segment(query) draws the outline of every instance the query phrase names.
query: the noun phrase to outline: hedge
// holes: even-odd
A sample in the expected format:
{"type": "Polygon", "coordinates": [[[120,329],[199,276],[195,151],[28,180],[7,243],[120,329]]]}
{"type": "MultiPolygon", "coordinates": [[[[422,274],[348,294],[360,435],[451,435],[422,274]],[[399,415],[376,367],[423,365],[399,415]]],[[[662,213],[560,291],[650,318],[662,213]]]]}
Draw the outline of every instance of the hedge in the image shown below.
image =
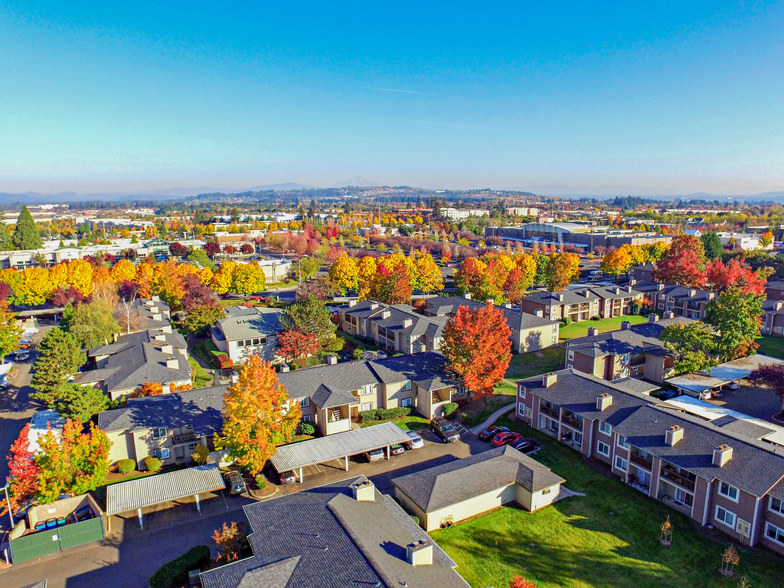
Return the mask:
{"type": "Polygon", "coordinates": [[[458,408],[458,403],[451,402],[443,405],[443,410],[444,416],[449,418],[452,417],[458,408]]]}
{"type": "Polygon", "coordinates": [[[156,472],[160,470],[162,466],[161,460],[152,456],[148,456],[144,458],[143,462],[146,470],[152,473],[156,472]]]}
{"type": "Polygon", "coordinates": [[[410,415],[412,411],[411,407],[397,407],[399,408],[385,409],[381,408],[377,409],[363,411],[359,413],[360,420],[363,424],[376,421],[383,421],[410,415]]]}
{"type": "Polygon", "coordinates": [[[150,580],[150,588],[182,588],[188,581],[188,575],[189,571],[197,569],[205,569],[208,565],[210,561],[210,550],[208,546],[201,545],[191,549],[181,556],[159,568],[150,580]]]}
{"type": "Polygon", "coordinates": [[[118,461],[117,466],[118,472],[121,474],[126,474],[132,472],[136,467],[136,462],[132,459],[123,459],[118,461]]]}

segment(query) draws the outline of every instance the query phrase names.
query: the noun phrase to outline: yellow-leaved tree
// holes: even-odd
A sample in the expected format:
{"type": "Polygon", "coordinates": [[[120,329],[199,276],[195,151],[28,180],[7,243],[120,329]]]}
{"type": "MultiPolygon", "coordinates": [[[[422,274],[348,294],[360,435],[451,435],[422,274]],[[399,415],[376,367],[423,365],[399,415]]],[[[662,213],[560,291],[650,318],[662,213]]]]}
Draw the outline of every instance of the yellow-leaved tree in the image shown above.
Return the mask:
{"type": "Polygon", "coordinates": [[[89,296],[92,292],[93,288],[93,266],[87,261],[79,259],[70,261],[67,265],[68,275],[68,283],[85,296],[89,296]]]}
{"type": "Polygon", "coordinates": [[[223,425],[222,438],[217,439],[215,445],[217,449],[228,449],[230,458],[253,473],[260,472],[269,458],[275,454],[277,445],[289,441],[294,434],[301,417],[301,409],[297,401],[290,401],[287,390],[279,382],[275,371],[271,364],[262,360],[254,353],[240,371],[237,383],[229,387],[224,396],[223,425]]]}
{"type": "Polygon", "coordinates": [[[358,272],[357,264],[354,259],[346,255],[342,255],[335,260],[329,271],[329,277],[341,293],[345,293],[350,290],[354,290],[357,286],[358,272]]]}
{"type": "Polygon", "coordinates": [[[435,263],[431,255],[427,253],[416,260],[417,280],[416,285],[422,292],[429,293],[443,289],[443,279],[440,269],[435,263]]]}
{"type": "Polygon", "coordinates": [[[134,281],[136,277],[136,266],[131,261],[124,259],[117,261],[111,270],[111,278],[117,283],[125,281],[134,281]]]}

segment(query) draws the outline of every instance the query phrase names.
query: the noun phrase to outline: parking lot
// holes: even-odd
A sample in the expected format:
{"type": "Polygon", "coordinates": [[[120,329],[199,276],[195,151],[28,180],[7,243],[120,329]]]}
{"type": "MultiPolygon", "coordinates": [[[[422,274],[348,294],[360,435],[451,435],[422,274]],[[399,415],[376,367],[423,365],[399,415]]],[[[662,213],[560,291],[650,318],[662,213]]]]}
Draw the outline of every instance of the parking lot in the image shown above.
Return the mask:
{"type": "Polygon", "coordinates": [[[780,414],[782,407],[781,401],[777,395],[770,390],[753,386],[746,380],[742,380],[740,389],[736,390],[723,389],[720,397],[706,401],[717,406],[747,414],[756,418],[763,419],[773,423],[782,424],[771,417],[775,414],[780,414]]]}

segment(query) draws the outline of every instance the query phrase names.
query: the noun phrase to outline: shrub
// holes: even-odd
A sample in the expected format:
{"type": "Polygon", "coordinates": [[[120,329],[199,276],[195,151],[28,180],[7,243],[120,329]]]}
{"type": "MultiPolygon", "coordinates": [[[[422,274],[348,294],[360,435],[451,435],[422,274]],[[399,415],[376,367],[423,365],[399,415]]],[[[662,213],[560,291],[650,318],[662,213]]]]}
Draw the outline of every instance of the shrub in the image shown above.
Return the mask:
{"type": "Polygon", "coordinates": [[[564,317],[561,322],[563,326],[568,326],[572,323],[572,319],[571,318],[567,316],[568,317],[564,317]]]}
{"type": "Polygon", "coordinates": [[[191,456],[194,461],[197,465],[206,465],[208,457],[210,452],[208,448],[203,445],[199,444],[195,449],[191,456]]]}
{"type": "Polygon", "coordinates": [[[300,366],[298,362],[291,362],[290,366],[289,366],[292,371],[300,369],[300,366]]]}
{"type": "Polygon", "coordinates": [[[263,475],[259,475],[255,477],[255,481],[258,488],[258,489],[262,490],[266,488],[267,482],[264,476],[263,475]]]}
{"type": "Polygon", "coordinates": [[[461,416],[463,424],[469,427],[475,425],[478,418],[478,414],[471,410],[463,411],[461,416]]]}
{"type": "Polygon", "coordinates": [[[160,470],[162,466],[161,460],[152,456],[148,456],[144,458],[143,462],[146,470],[150,472],[156,472],[160,470]]]}
{"type": "Polygon", "coordinates": [[[136,462],[132,459],[123,459],[118,461],[117,465],[117,469],[120,474],[126,474],[132,472],[136,467],[136,462]]]}
{"type": "Polygon", "coordinates": [[[444,405],[443,408],[444,416],[449,418],[453,416],[458,407],[458,403],[451,402],[444,405]]]}
{"type": "Polygon", "coordinates": [[[409,515],[412,520],[418,525],[420,524],[420,522],[419,518],[415,515],[409,515]]]}
{"type": "Polygon", "coordinates": [[[410,415],[412,411],[411,407],[397,407],[399,408],[386,409],[380,408],[360,412],[359,415],[362,423],[365,423],[377,421],[383,421],[402,417],[410,415]]]}
{"type": "Polygon", "coordinates": [[[299,431],[301,435],[315,435],[315,426],[308,422],[304,422],[299,424],[299,431]]]}
{"type": "Polygon", "coordinates": [[[362,423],[366,423],[378,420],[378,410],[373,409],[371,410],[361,411],[359,414],[362,423]]]}
{"type": "Polygon", "coordinates": [[[599,315],[595,315],[591,317],[591,320],[597,321],[601,320],[601,317],[599,315]]]}
{"type": "Polygon", "coordinates": [[[188,582],[188,572],[197,569],[203,570],[209,565],[210,559],[210,548],[204,545],[200,545],[191,549],[181,556],[159,568],[150,580],[150,588],[180,588],[188,582]]]}

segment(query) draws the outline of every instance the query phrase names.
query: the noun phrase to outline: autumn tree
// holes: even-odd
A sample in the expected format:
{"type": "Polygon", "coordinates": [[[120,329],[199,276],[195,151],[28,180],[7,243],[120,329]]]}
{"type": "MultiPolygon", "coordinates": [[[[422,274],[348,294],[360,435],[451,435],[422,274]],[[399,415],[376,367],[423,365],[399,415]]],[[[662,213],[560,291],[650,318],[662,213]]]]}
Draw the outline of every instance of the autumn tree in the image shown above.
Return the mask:
{"type": "Polygon", "coordinates": [[[121,331],[119,324],[113,315],[113,310],[104,301],[96,300],[89,303],[80,305],[68,319],[65,326],[81,346],[88,349],[99,345],[106,344],[113,340],[114,334],[121,331]]]}
{"type": "Polygon", "coordinates": [[[233,277],[237,264],[232,261],[224,261],[220,266],[217,272],[214,274],[213,279],[210,285],[218,294],[224,294],[230,291],[233,285],[233,277]]]}
{"type": "Polygon", "coordinates": [[[209,241],[204,245],[204,250],[209,257],[213,258],[220,253],[221,249],[220,245],[214,241],[209,241]]]}
{"type": "Polygon", "coordinates": [[[211,565],[214,567],[221,566],[246,557],[252,553],[248,540],[245,525],[241,523],[232,522],[230,523],[223,523],[222,527],[214,531],[212,535],[212,539],[217,551],[217,557],[212,560],[211,565]]]}
{"type": "Polygon", "coordinates": [[[14,247],[19,250],[33,250],[42,248],[43,244],[34,220],[26,205],[23,205],[22,209],[18,218],[12,240],[14,247]]]}
{"type": "Polygon", "coordinates": [[[703,287],[705,283],[705,252],[701,241],[695,237],[684,235],[679,235],[674,237],[668,249],[657,264],[654,274],[654,279],[659,282],[670,283],[683,286],[699,288],[703,287]]]}
{"type": "Polygon", "coordinates": [[[6,301],[0,301],[0,363],[5,363],[5,356],[18,348],[20,339],[23,331],[17,322],[13,314],[9,310],[6,301]]]}
{"type": "Polygon", "coordinates": [[[425,293],[429,293],[441,290],[443,287],[443,278],[439,267],[438,267],[430,254],[424,254],[416,260],[416,275],[417,273],[415,288],[425,293]]]}
{"type": "Polygon", "coordinates": [[[111,278],[118,284],[125,281],[133,281],[136,276],[136,268],[134,264],[128,260],[122,259],[115,264],[111,269],[111,278]]]}
{"type": "Polygon", "coordinates": [[[233,273],[232,286],[231,291],[244,295],[256,293],[264,291],[266,278],[262,268],[257,263],[249,263],[247,264],[238,264],[233,273]]]}
{"type": "Polygon", "coordinates": [[[536,588],[535,584],[526,580],[522,577],[518,576],[515,574],[512,579],[509,583],[509,588],[536,588]]]}
{"type": "Polygon", "coordinates": [[[331,319],[331,313],[324,302],[315,297],[310,297],[306,299],[296,302],[284,310],[279,319],[284,331],[295,331],[302,334],[315,335],[320,350],[333,350],[335,345],[335,333],[337,326],[331,319]]]}
{"type": "Polygon", "coordinates": [[[660,336],[660,340],[665,342],[666,347],[676,353],[678,357],[675,367],[675,371],[677,375],[695,372],[718,365],[718,361],[710,356],[716,348],[715,335],[711,329],[703,323],[695,321],[687,324],[674,323],[666,326],[660,336]]]}
{"type": "Polygon", "coordinates": [[[174,242],[169,245],[169,252],[173,257],[177,257],[181,258],[186,256],[188,252],[187,247],[178,242],[174,242]]]}
{"type": "Polygon", "coordinates": [[[603,273],[614,276],[617,279],[620,274],[628,272],[633,263],[632,257],[627,249],[620,248],[606,254],[603,258],[601,262],[600,268],[603,273]]]}
{"type": "Polygon", "coordinates": [[[288,360],[310,356],[318,352],[320,348],[318,337],[315,333],[305,333],[295,329],[290,329],[282,332],[278,337],[279,354],[288,360]]]}
{"type": "Polygon", "coordinates": [[[223,437],[216,440],[216,449],[228,449],[230,458],[254,473],[262,470],[267,460],[275,453],[277,444],[287,442],[295,432],[301,416],[301,410],[298,403],[289,400],[288,392],[279,382],[273,367],[254,354],[248,360],[240,370],[237,383],[230,386],[224,396],[223,427],[223,437]]]}
{"type": "Polygon", "coordinates": [[[784,364],[766,364],[759,367],[752,372],[747,378],[757,386],[765,386],[776,394],[782,402],[782,415],[784,415],[784,364]]]}
{"type": "Polygon", "coordinates": [[[465,306],[460,306],[457,311],[448,321],[444,329],[441,350],[448,360],[448,370],[462,379],[469,390],[479,395],[491,394],[496,383],[502,380],[511,359],[511,331],[501,310],[496,308],[492,303],[488,303],[483,307],[472,310],[465,306]]]}
{"type": "Polygon", "coordinates": [[[734,567],[739,564],[740,558],[736,548],[731,543],[724,551],[722,554],[722,558],[721,573],[724,575],[729,577],[734,576],[734,567]]]}
{"type": "Polygon", "coordinates": [[[560,291],[564,290],[569,286],[573,273],[573,269],[570,254],[566,253],[557,254],[553,252],[550,256],[546,271],[546,285],[549,292],[560,291]]]}
{"type": "Polygon", "coordinates": [[[225,317],[223,310],[221,308],[213,306],[196,306],[188,312],[183,325],[188,332],[196,334],[203,332],[219,320],[225,317]]]}
{"type": "Polygon", "coordinates": [[[760,334],[762,310],[764,295],[746,294],[737,288],[731,288],[721,293],[718,298],[713,300],[707,304],[705,322],[713,326],[718,336],[716,346],[716,354],[724,361],[729,361],[752,354],[756,351],[758,345],[755,340],[760,334]]]}
{"type": "Polygon", "coordinates": [[[59,328],[54,328],[48,331],[37,348],[38,354],[32,378],[31,385],[36,391],[32,396],[52,407],[61,395],[63,385],[67,383],[71,375],[75,373],[87,360],[86,354],[81,350],[79,343],[74,335],[59,328]]]}
{"type": "Polygon", "coordinates": [[[154,396],[161,395],[163,391],[162,388],[162,384],[157,382],[146,382],[130,395],[131,398],[138,398],[154,396]]]}
{"type": "Polygon", "coordinates": [[[378,275],[375,287],[374,297],[383,302],[389,304],[397,304],[410,303],[412,294],[412,281],[411,277],[403,263],[399,263],[389,268],[385,262],[378,263],[377,272],[378,275]]]}
{"type": "Polygon", "coordinates": [[[708,263],[706,267],[707,281],[718,290],[722,291],[735,287],[745,294],[761,295],[765,294],[765,284],[768,278],[773,272],[773,268],[763,267],[755,271],[745,263],[744,258],[732,258],[726,264],[720,259],[708,263]]]}
{"type": "MultiPolygon", "coordinates": [[[[29,424],[25,424],[16,441],[12,444],[7,458],[9,474],[7,478],[11,511],[16,512],[35,497],[38,491],[38,483],[39,469],[33,458],[33,454],[29,449],[29,424]]],[[[2,515],[8,510],[8,506],[4,504],[2,515]]]]}
{"type": "Polygon", "coordinates": [[[333,262],[328,274],[330,279],[342,295],[348,291],[352,291],[357,288],[358,276],[358,270],[357,265],[354,259],[346,255],[342,255],[333,262]]]}

